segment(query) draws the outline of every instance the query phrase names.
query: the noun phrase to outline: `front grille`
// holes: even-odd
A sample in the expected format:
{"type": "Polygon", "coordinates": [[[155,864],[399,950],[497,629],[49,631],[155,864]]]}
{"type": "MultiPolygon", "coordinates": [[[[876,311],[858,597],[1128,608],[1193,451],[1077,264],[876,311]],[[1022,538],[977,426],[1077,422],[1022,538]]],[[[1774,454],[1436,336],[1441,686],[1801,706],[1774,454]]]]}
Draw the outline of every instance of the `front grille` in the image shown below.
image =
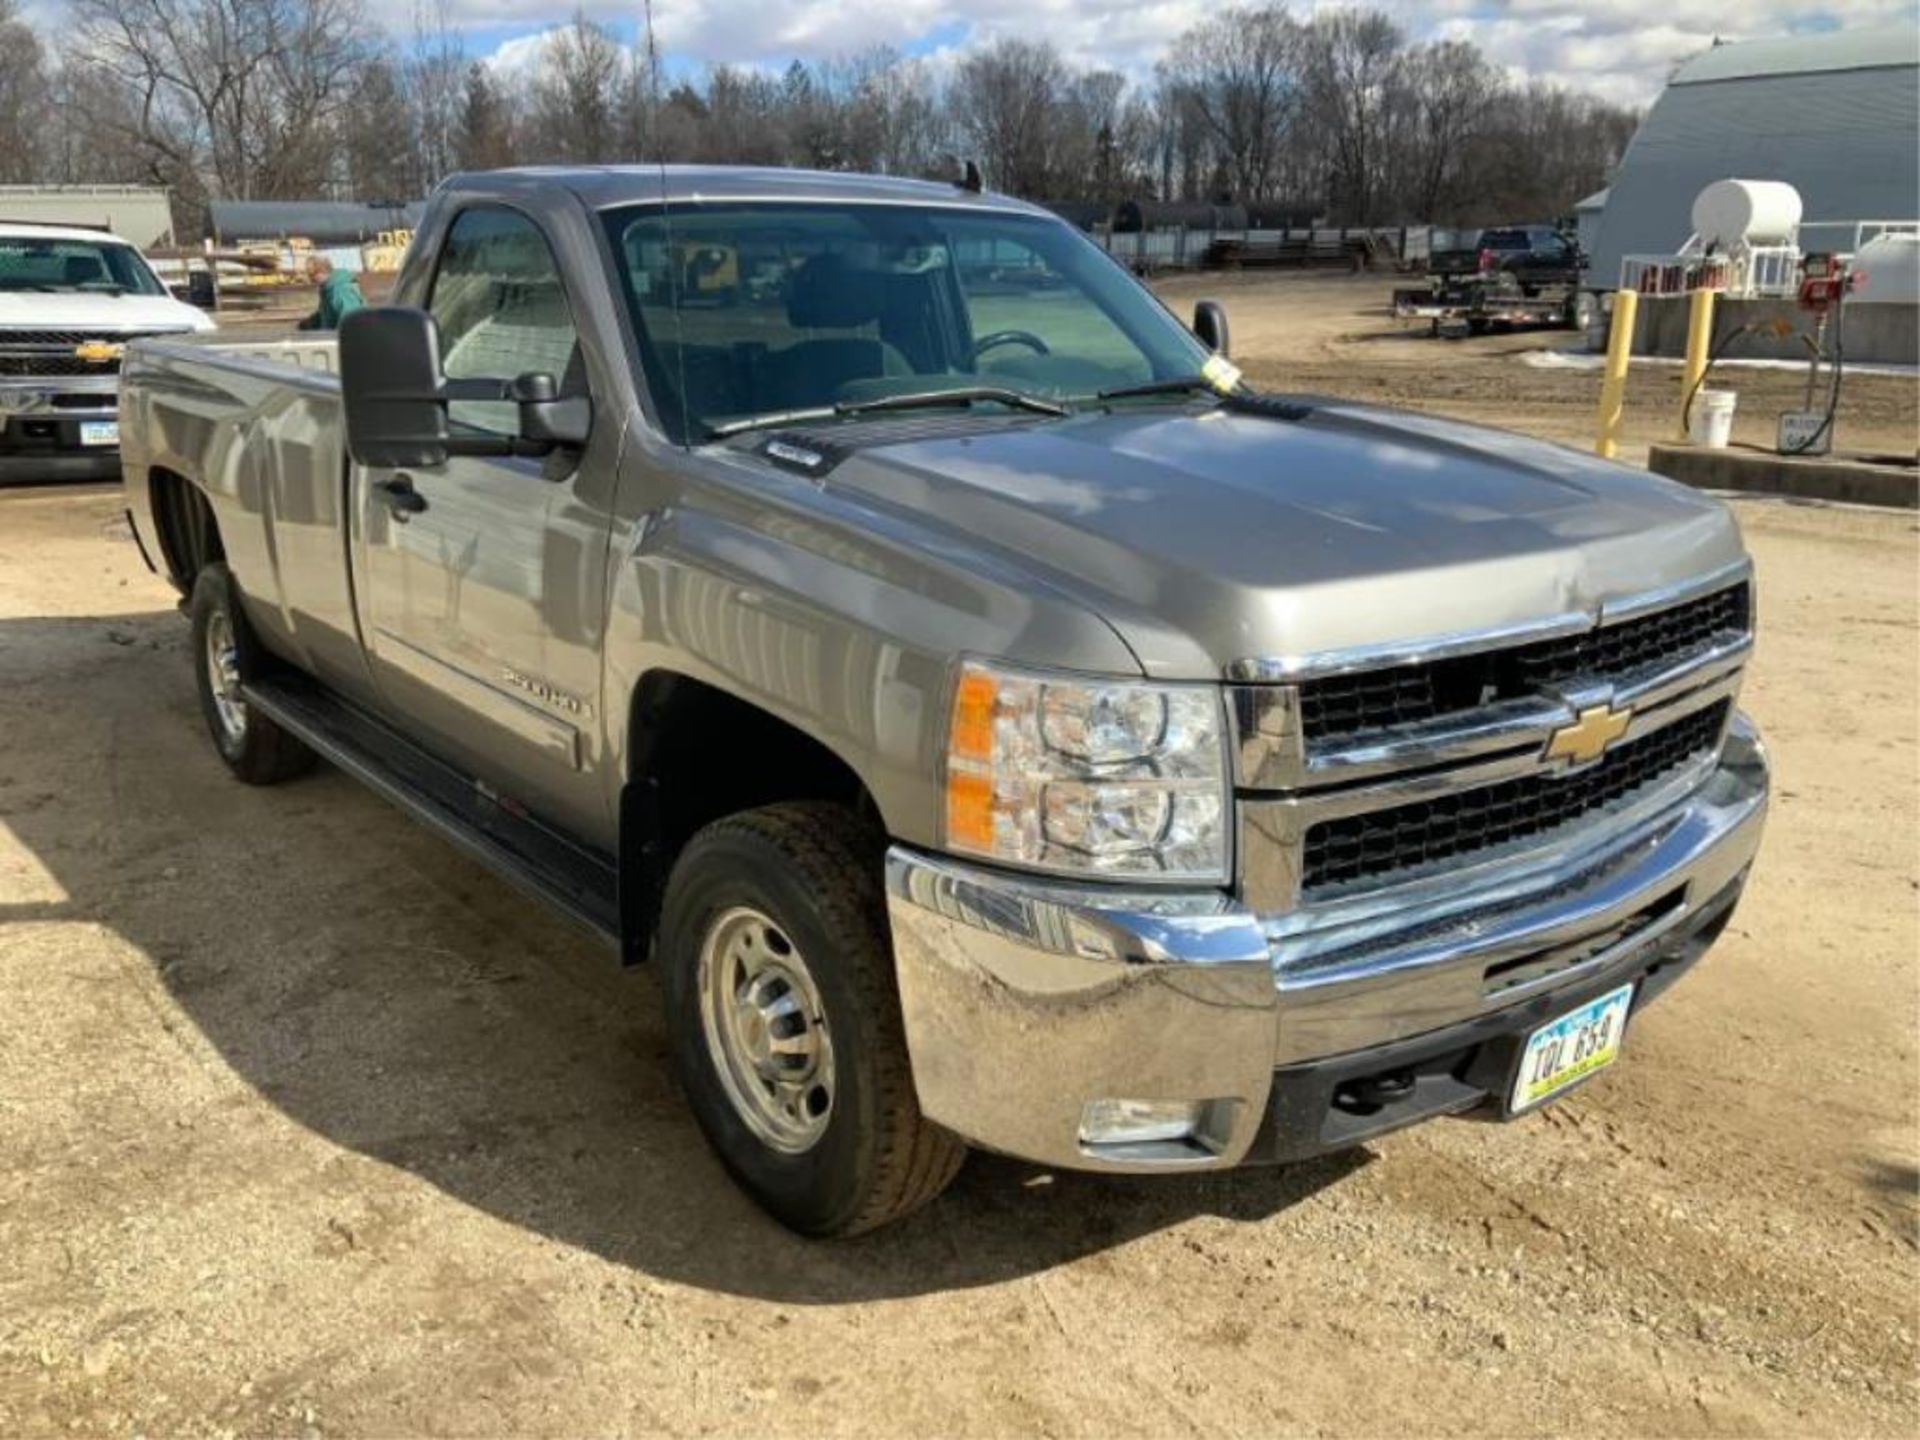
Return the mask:
{"type": "Polygon", "coordinates": [[[1616,683],[1661,669],[1682,657],[1747,632],[1749,625],[1749,584],[1741,582],[1709,595],[1657,612],[1567,636],[1507,648],[1306,681],[1300,685],[1301,724],[1308,741],[1323,741],[1394,726],[1417,724],[1471,711],[1494,702],[1526,696],[1540,687],[1580,677],[1616,683]]]}
{"type": "Polygon", "coordinates": [[[1320,822],[1306,831],[1301,886],[1308,892],[1364,881],[1377,883],[1416,868],[1550,831],[1656,782],[1693,757],[1713,750],[1724,727],[1730,702],[1722,701],[1614,749],[1595,765],[1571,774],[1542,772],[1472,790],[1320,822]]]}
{"type": "Polygon", "coordinates": [[[34,331],[0,331],[0,378],[30,378],[116,375],[120,369],[120,360],[92,361],[82,359],[75,353],[82,345],[100,341],[120,345],[143,336],[132,334],[102,334],[97,332],[40,330],[34,331]]]}
{"type": "Polygon", "coordinates": [[[82,360],[71,352],[24,353],[0,348],[0,378],[37,378],[117,375],[121,364],[117,358],[99,362],[82,360]]]}

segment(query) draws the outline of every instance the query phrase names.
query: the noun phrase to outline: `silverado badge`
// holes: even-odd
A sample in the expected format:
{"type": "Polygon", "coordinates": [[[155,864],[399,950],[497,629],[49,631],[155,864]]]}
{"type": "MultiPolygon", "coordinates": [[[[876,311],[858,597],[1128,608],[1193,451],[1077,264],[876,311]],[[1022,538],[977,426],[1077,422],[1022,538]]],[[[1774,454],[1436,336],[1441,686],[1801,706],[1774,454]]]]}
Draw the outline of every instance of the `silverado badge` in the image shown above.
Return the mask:
{"type": "Polygon", "coordinates": [[[102,364],[121,359],[125,348],[123,344],[102,340],[88,340],[77,346],[74,351],[76,358],[89,363],[102,364]]]}
{"type": "Polygon", "coordinates": [[[1599,758],[1605,750],[1625,733],[1633,716],[1631,707],[1613,708],[1606,703],[1579,711],[1575,722],[1554,731],[1548,743],[1546,754],[1547,760],[1562,759],[1574,765],[1584,764],[1599,758]]]}

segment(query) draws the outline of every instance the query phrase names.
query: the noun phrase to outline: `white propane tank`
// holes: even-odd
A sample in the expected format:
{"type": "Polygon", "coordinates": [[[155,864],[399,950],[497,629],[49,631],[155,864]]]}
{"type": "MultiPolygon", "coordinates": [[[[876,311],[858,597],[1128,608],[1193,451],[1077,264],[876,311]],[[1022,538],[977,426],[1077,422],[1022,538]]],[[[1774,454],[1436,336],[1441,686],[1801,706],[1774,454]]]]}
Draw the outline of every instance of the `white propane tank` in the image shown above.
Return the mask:
{"type": "Polygon", "coordinates": [[[1920,305],[1920,235],[1909,233],[1884,233],[1866,242],[1852,259],[1851,269],[1856,278],[1846,303],[1920,305]]]}
{"type": "Polygon", "coordinates": [[[1776,181],[1726,179],[1711,183],[1700,191],[1692,205],[1692,226],[1703,245],[1710,244],[1723,254],[1745,243],[1747,245],[1783,244],[1792,240],[1803,215],[1802,199],[1793,185],[1776,181]]]}

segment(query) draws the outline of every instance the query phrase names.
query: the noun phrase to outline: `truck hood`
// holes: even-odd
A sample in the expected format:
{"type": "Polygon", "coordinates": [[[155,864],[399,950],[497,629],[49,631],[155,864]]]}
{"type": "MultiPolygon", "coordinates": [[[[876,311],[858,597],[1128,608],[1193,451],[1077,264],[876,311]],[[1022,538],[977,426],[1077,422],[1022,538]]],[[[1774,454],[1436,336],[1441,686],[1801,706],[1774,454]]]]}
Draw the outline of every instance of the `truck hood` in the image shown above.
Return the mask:
{"type": "Polygon", "coordinates": [[[214,321],[201,310],[165,296],[71,292],[0,291],[0,330],[15,329],[81,331],[101,335],[163,331],[212,330],[214,321]]]}
{"type": "Polygon", "coordinates": [[[1648,474],[1541,441],[1407,412],[1327,403],[1299,422],[1185,407],[1088,414],[1060,421],[862,445],[859,421],[833,431],[851,450],[825,482],[938,528],[945,543],[984,545],[1011,556],[1037,580],[1096,610],[1116,628],[1150,676],[1195,679],[1287,668],[1326,652],[1447,637],[1581,611],[1699,577],[1741,561],[1745,553],[1730,512],[1715,500],[1648,474]]]}

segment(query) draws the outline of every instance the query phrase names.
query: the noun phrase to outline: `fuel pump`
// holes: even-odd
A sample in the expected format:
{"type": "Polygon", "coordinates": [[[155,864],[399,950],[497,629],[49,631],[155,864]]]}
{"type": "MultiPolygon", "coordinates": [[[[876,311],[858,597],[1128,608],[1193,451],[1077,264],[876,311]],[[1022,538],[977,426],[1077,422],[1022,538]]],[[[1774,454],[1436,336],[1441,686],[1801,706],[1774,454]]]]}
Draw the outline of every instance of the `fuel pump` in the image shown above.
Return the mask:
{"type": "Polygon", "coordinates": [[[1779,418],[1776,449],[1781,455],[1819,455],[1829,453],[1844,363],[1844,302],[1856,279],[1842,256],[1814,252],[1803,257],[1797,295],[1797,306],[1812,317],[1812,333],[1808,336],[1809,366],[1802,412],[1783,412],[1779,418]],[[1829,362],[1824,408],[1816,408],[1815,397],[1820,384],[1823,363],[1829,362]]]}

